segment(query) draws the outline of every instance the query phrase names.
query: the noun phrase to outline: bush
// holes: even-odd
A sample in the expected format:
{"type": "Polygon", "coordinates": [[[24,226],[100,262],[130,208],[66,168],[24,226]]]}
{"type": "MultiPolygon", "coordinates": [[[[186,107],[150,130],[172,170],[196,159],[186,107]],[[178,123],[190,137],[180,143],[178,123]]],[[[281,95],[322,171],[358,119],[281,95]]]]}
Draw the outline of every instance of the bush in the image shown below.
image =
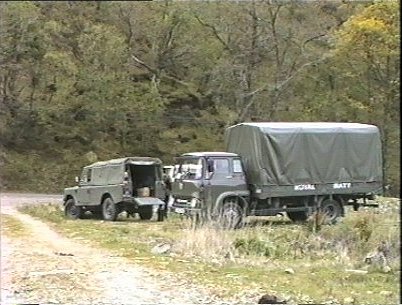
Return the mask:
{"type": "Polygon", "coordinates": [[[274,255],[275,251],[276,250],[274,245],[268,241],[261,240],[256,237],[253,237],[249,238],[237,238],[234,242],[234,247],[238,250],[240,254],[270,257],[274,255]]]}

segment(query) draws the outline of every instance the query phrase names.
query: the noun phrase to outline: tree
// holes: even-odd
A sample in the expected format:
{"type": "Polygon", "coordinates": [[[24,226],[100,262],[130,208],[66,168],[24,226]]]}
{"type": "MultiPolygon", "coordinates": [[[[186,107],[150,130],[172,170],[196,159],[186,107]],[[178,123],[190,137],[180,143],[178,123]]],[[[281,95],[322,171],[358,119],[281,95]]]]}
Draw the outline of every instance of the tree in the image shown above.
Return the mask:
{"type": "Polygon", "coordinates": [[[309,112],[313,116],[321,116],[324,120],[343,121],[353,121],[369,123],[379,126],[382,133],[385,177],[385,184],[392,184],[392,194],[399,194],[399,180],[400,164],[398,159],[400,149],[398,140],[400,132],[399,126],[400,118],[399,94],[400,78],[400,45],[398,3],[393,1],[373,3],[354,16],[348,19],[334,35],[333,49],[327,62],[311,74],[317,80],[310,85],[315,84],[316,88],[311,90],[318,93],[304,109],[305,113],[309,112]]]}

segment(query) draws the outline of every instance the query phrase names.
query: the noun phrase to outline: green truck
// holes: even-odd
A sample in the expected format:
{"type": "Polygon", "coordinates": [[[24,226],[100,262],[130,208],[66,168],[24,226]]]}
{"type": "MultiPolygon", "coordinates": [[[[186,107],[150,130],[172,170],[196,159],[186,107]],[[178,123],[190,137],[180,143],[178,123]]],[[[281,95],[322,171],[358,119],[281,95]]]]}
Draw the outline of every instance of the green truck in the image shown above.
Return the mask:
{"type": "Polygon", "coordinates": [[[226,152],[205,152],[187,153],[177,158],[176,170],[172,187],[173,203],[172,208],[175,212],[199,215],[203,218],[218,219],[226,226],[235,228],[241,226],[246,216],[271,216],[285,212],[292,221],[305,221],[313,211],[320,210],[326,214],[328,222],[335,223],[344,213],[344,207],[351,204],[356,211],[361,205],[370,206],[366,199],[372,199],[383,191],[383,173],[381,140],[378,128],[372,125],[353,123],[320,123],[242,123],[227,128],[225,134],[226,152]]]}
{"type": "Polygon", "coordinates": [[[140,218],[144,220],[151,219],[155,211],[157,211],[157,218],[160,222],[164,219],[165,211],[165,196],[166,191],[162,179],[162,163],[160,159],[147,157],[128,157],[99,162],[94,163],[83,168],[81,176],[75,178],[78,185],[64,189],[64,194],[63,198],[65,214],[68,218],[73,219],[81,218],[87,210],[94,214],[99,214],[104,220],[111,221],[116,220],[118,214],[124,211],[129,215],[139,214],[140,218]]]}

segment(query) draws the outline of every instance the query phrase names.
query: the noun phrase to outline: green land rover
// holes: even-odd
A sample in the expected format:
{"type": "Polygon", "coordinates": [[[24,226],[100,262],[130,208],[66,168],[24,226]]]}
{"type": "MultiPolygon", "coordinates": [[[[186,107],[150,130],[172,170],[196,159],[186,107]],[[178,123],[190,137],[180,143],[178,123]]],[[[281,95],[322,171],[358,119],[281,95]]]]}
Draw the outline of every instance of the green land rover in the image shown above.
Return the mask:
{"type": "Polygon", "coordinates": [[[64,194],[63,198],[65,214],[68,218],[73,219],[81,218],[83,214],[87,211],[100,215],[105,220],[110,221],[114,221],[121,212],[125,211],[129,215],[139,214],[140,218],[144,220],[148,220],[152,218],[155,210],[157,211],[157,217],[158,221],[162,221],[165,214],[165,188],[162,179],[162,161],[156,158],[144,157],[125,157],[127,158],[114,159],[101,162],[97,162],[83,168],[81,176],[76,178],[77,186],[71,187],[64,189],[64,194]]]}

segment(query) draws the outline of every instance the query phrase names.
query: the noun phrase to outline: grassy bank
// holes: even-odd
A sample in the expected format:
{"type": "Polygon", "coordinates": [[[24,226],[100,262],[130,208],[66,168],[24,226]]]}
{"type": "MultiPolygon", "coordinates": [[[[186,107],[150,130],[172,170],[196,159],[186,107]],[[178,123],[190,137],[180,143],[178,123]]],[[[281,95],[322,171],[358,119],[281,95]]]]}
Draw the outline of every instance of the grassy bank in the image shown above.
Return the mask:
{"type": "Polygon", "coordinates": [[[251,219],[245,228],[235,231],[224,231],[208,227],[194,229],[187,220],[174,216],[162,223],[121,217],[118,222],[106,222],[94,219],[85,219],[74,221],[64,219],[60,206],[50,205],[22,207],[22,210],[49,223],[58,231],[71,238],[81,239],[113,251],[132,260],[156,269],[177,273],[180,278],[191,280],[209,287],[215,295],[251,301],[263,293],[271,293],[290,302],[305,303],[318,303],[333,302],[343,304],[399,304],[400,241],[399,234],[399,202],[395,200],[383,198],[381,209],[370,209],[357,212],[347,211],[347,215],[342,222],[334,226],[323,226],[314,231],[311,224],[299,225],[291,223],[285,219],[269,218],[259,218],[251,219]],[[364,261],[367,255],[378,248],[385,253],[385,261],[372,259],[370,264],[364,261]],[[151,249],[160,244],[168,244],[172,247],[169,252],[162,254],[153,254],[151,249]]]}

